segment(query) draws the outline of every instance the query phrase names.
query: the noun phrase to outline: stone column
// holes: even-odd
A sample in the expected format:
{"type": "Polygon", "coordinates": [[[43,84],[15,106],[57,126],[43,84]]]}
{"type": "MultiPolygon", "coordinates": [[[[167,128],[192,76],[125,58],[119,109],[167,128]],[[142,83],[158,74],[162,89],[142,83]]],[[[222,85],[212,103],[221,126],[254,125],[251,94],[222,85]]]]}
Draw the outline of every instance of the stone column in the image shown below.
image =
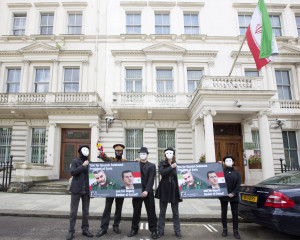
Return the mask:
{"type": "Polygon", "coordinates": [[[153,90],[154,88],[152,76],[152,60],[148,59],[147,58],[146,67],[146,75],[145,88],[145,92],[152,92],[155,90],[153,90]]]}
{"type": "Polygon", "coordinates": [[[121,62],[120,60],[116,60],[115,62],[116,68],[116,78],[114,82],[114,87],[115,91],[113,92],[121,92],[121,85],[122,87],[121,82],[121,62]]]}
{"type": "MultiPolygon", "coordinates": [[[[82,71],[81,80],[82,78],[81,82],[82,84],[81,91],[84,92],[89,92],[88,76],[88,72],[87,70],[89,63],[89,61],[88,60],[84,60],[83,62],[82,60],[82,71]]],[[[91,83],[90,85],[92,85],[91,83]]]]}
{"type": "Polygon", "coordinates": [[[300,63],[297,63],[295,64],[296,68],[296,82],[295,86],[296,84],[296,89],[298,89],[298,91],[296,91],[296,95],[298,96],[295,96],[298,100],[300,96],[299,97],[300,85],[300,63]]]}
{"type": "Polygon", "coordinates": [[[55,140],[55,131],[57,126],[56,123],[49,123],[48,126],[48,136],[47,157],[47,164],[50,165],[54,166],[55,150],[56,141],[55,140]]]}
{"type": "Polygon", "coordinates": [[[195,162],[198,162],[201,155],[201,154],[206,152],[205,147],[205,134],[204,130],[203,121],[202,119],[198,119],[195,121],[194,128],[194,147],[193,145],[194,153],[194,158],[195,162]]]}
{"type": "Polygon", "coordinates": [[[99,132],[100,124],[98,123],[92,123],[89,125],[91,129],[91,141],[90,154],[90,158],[91,162],[97,162],[101,161],[97,158],[97,149],[96,144],[99,137],[99,132]]]}
{"type": "Polygon", "coordinates": [[[183,60],[178,60],[177,62],[178,72],[178,76],[177,78],[178,82],[176,86],[176,88],[174,88],[174,92],[183,93],[185,92],[184,74],[182,73],[184,73],[183,68],[183,60]]]}
{"type": "Polygon", "coordinates": [[[50,86],[51,84],[51,89],[49,89],[49,92],[54,92],[52,93],[60,92],[58,88],[57,90],[58,78],[58,69],[59,61],[57,59],[53,59],[52,61],[53,65],[52,76],[52,80],[50,86]]]}
{"type": "Polygon", "coordinates": [[[260,111],[258,115],[259,135],[261,151],[262,163],[262,167],[263,179],[265,179],[274,176],[274,165],[272,151],[271,141],[269,128],[269,124],[267,115],[267,111],[260,111]]]}
{"type": "MultiPolygon", "coordinates": [[[[243,138],[244,138],[243,141],[246,142],[251,142],[253,141],[252,136],[251,128],[252,122],[251,120],[242,120],[243,138]]],[[[254,153],[254,151],[252,150],[245,150],[244,148],[243,156],[243,160],[247,160],[250,156],[250,155],[254,153]]],[[[250,175],[248,163],[247,164],[247,168],[245,165],[245,179],[246,183],[250,181],[251,175],[250,175]]]]}
{"type": "Polygon", "coordinates": [[[213,116],[217,115],[216,114],[216,112],[212,110],[205,110],[201,113],[200,118],[204,118],[204,122],[205,140],[205,148],[206,158],[206,162],[214,162],[216,161],[215,150],[214,138],[213,123],[213,116]]]}
{"type": "Polygon", "coordinates": [[[208,64],[208,71],[207,75],[210,76],[213,74],[211,73],[212,71],[212,69],[214,65],[214,61],[209,61],[208,64]]]}
{"type": "MultiPolygon", "coordinates": [[[[267,81],[266,80],[267,84],[267,89],[272,90],[277,90],[277,87],[276,78],[273,78],[272,63],[270,63],[266,65],[267,81]]],[[[266,89],[266,86],[265,87],[266,89]]]]}
{"type": "Polygon", "coordinates": [[[24,69],[23,74],[20,80],[20,87],[19,92],[22,93],[31,92],[31,88],[29,92],[29,89],[31,85],[32,87],[31,82],[29,79],[29,69],[30,61],[26,59],[27,60],[23,60],[24,65],[24,69]]]}

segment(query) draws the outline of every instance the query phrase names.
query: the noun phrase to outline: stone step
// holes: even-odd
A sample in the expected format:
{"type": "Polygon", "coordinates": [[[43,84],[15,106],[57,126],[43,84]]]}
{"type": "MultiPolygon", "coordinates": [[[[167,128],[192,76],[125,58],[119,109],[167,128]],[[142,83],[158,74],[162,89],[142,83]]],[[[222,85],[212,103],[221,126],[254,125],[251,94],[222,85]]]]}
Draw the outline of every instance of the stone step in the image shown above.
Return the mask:
{"type": "Polygon", "coordinates": [[[28,191],[24,193],[31,194],[51,194],[55,195],[59,194],[63,195],[68,194],[67,187],[68,189],[69,181],[67,180],[59,180],[55,181],[39,182],[34,183],[34,186],[30,187],[29,191],[28,191]]]}
{"type": "Polygon", "coordinates": [[[47,188],[35,187],[31,187],[29,191],[39,192],[42,191],[46,192],[44,191],[51,192],[65,192],[66,190],[66,188],[47,188]]]}
{"type": "Polygon", "coordinates": [[[57,195],[65,195],[69,194],[65,192],[66,193],[60,192],[50,192],[44,191],[46,192],[42,191],[37,192],[31,191],[26,191],[28,192],[24,192],[24,194],[42,194],[57,195]]]}

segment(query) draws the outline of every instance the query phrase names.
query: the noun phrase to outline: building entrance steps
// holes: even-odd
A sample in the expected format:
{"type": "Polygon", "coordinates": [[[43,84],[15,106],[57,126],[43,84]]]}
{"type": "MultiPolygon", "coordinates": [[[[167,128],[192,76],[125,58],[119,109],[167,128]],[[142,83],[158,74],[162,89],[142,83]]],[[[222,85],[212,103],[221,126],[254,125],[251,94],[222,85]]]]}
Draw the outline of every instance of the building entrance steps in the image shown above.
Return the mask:
{"type": "Polygon", "coordinates": [[[68,194],[68,190],[69,180],[54,180],[56,181],[37,182],[33,184],[35,185],[31,187],[30,186],[29,191],[23,192],[26,194],[46,194],[59,195],[63,195],[68,194]]]}

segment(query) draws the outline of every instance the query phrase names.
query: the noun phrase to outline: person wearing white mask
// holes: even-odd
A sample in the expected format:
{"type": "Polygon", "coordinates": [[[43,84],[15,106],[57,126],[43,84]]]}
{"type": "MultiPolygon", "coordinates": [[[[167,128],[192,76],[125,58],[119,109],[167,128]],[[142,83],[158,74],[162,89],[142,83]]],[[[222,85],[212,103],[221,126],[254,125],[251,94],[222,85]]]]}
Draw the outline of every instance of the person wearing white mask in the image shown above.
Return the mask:
{"type": "Polygon", "coordinates": [[[148,218],[149,230],[150,230],[152,239],[157,239],[157,219],[155,209],[155,205],[153,189],[154,181],[156,174],[156,169],[155,164],[148,162],[148,155],[149,153],[147,147],[141,147],[139,152],[140,154],[140,159],[138,159],[140,166],[141,177],[142,187],[142,194],[140,198],[132,198],[132,203],[134,212],[133,213],[131,232],[126,236],[131,237],[135,236],[138,232],[139,228],[139,224],[141,216],[141,210],[143,201],[144,202],[148,218]]]}
{"type": "Polygon", "coordinates": [[[179,216],[178,206],[182,199],[180,199],[178,183],[176,167],[177,165],[175,159],[175,151],[172,147],[168,147],[168,148],[164,150],[165,156],[165,160],[161,161],[159,165],[159,171],[162,177],[159,183],[159,185],[156,191],[155,197],[160,199],[160,210],[158,226],[158,239],[164,235],[165,221],[165,216],[168,203],[171,203],[171,206],[173,215],[173,219],[174,231],[177,238],[181,239],[180,223],[179,216]]]}
{"type": "Polygon", "coordinates": [[[224,174],[228,192],[228,196],[218,198],[220,199],[221,207],[221,215],[223,228],[222,235],[223,237],[227,237],[228,233],[227,222],[227,218],[228,202],[230,202],[232,215],[233,229],[234,238],[239,239],[241,238],[238,232],[238,209],[239,195],[239,191],[241,183],[241,177],[240,173],[236,170],[234,169],[233,165],[235,160],[232,156],[228,155],[223,158],[224,165],[225,163],[224,174]]]}

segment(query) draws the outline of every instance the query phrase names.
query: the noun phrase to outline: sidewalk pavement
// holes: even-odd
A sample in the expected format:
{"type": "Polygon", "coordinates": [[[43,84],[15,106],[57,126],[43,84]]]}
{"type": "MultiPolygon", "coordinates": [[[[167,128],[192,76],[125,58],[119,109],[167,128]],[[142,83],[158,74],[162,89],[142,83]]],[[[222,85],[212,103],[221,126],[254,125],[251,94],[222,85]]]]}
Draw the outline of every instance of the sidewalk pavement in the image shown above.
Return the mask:
{"type": "MultiPolygon", "coordinates": [[[[0,195],[0,215],[21,216],[48,217],[68,218],[70,210],[70,195],[60,195],[38,194],[10,193],[2,193],[0,195]]],[[[209,199],[207,198],[203,199],[197,198],[199,199],[183,199],[183,202],[179,203],[179,212],[181,221],[217,222],[220,221],[221,211],[219,199],[209,199]]],[[[105,205],[105,198],[93,198],[90,202],[90,219],[100,219],[102,215],[105,205]]],[[[132,203],[132,198],[125,198],[122,211],[122,219],[127,220],[131,220],[133,212],[132,203]]],[[[172,220],[172,215],[171,206],[168,205],[166,216],[166,220],[172,220]]],[[[147,218],[145,206],[143,205],[141,218],[144,220],[147,218]]],[[[159,213],[159,203],[158,199],[155,199],[157,217],[159,213]]],[[[78,217],[82,217],[81,202],[78,211],[78,217]]],[[[231,219],[230,204],[229,205],[228,218],[231,219]]],[[[113,204],[111,217],[113,216],[115,207],[113,204]]]]}

